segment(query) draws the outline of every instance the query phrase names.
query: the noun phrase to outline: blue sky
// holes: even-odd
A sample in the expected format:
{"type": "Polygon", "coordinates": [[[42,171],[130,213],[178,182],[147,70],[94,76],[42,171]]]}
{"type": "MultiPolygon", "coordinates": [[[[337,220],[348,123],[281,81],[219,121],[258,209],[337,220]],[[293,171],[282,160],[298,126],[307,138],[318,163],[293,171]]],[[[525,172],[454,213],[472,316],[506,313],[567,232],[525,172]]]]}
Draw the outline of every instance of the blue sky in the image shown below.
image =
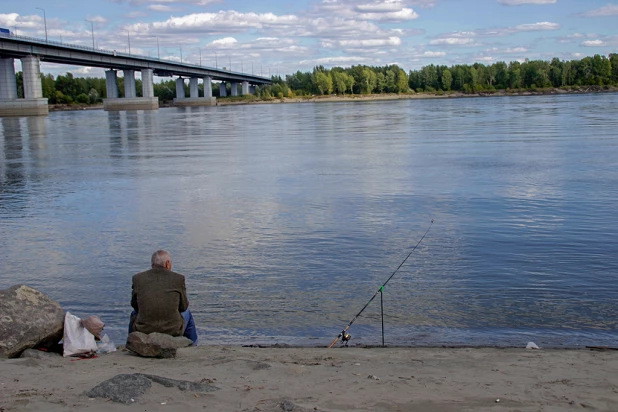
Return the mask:
{"type": "MultiPolygon", "coordinates": [[[[88,46],[92,45],[91,26],[92,21],[96,47],[125,52],[131,43],[131,52],[180,61],[181,48],[183,61],[200,63],[206,66],[231,66],[232,70],[268,74],[288,74],[297,70],[309,71],[316,65],[345,67],[355,64],[379,65],[396,64],[407,70],[430,64],[485,63],[529,59],[572,59],[595,54],[618,53],[618,1],[598,0],[302,0],[298,1],[182,0],[0,0],[0,25],[22,35],[45,38],[43,8],[45,12],[49,39],[88,46]]],[[[42,70],[56,74],[71,71],[79,75],[104,76],[101,69],[52,65],[43,63],[42,70]]]]}

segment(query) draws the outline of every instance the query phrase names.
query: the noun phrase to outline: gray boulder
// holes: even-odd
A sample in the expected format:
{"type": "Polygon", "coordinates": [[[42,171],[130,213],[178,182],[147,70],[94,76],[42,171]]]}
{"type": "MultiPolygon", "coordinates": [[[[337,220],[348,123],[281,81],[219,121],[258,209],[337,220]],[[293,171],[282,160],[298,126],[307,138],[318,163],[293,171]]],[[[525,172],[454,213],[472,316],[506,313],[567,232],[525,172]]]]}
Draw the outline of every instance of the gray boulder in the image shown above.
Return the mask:
{"type": "Polygon", "coordinates": [[[0,291],[0,353],[10,358],[18,357],[26,349],[42,346],[57,344],[62,338],[65,313],[57,302],[51,299],[46,295],[37,290],[25,285],[17,285],[8,289],[0,291]]]}
{"type": "Polygon", "coordinates": [[[98,385],[85,394],[91,398],[104,398],[119,403],[130,404],[140,397],[152,386],[152,382],[146,377],[140,374],[121,374],[98,385]]]}
{"type": "Polygon", "coordinates": [[[169,335],[155,332],[154,333],[146,334],[139,332],[134,332],[128,335],[126,348],[139,355],[144,357],[165,358],[175,358],[177,353],[177,349],[190,346],[194,343],[186,337],[173,337],[169,335]]]}
{"type": "Polygon", "coordinates": [[[121,374],[101,383],[86,393],[89,398],[101,398],[108,399],[114,402],[128,404],[138,401],[140,397],[151,388],[153,382],[169,388],[175,387],[183,391],[188,391],[203,394],[219,390],[219,388],[208,384],[195,382],[176,380],[159,376],[138,373],[134,374],[121,374]]]}

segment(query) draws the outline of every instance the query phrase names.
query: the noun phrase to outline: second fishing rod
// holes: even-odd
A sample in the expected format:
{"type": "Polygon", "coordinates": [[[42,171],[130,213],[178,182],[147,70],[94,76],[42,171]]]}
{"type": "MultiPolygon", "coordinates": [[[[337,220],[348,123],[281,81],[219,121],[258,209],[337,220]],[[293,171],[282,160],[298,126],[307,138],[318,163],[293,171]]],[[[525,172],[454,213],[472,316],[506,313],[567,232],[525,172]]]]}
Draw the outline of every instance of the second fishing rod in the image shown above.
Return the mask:
{"type": "MultiPolygon", "coordinates": [[[[333,341],[328,347],[331,348],[341,339],[342,343],[346,343],[352,338],[347,332],[351,326],[355,321],[364,311],[380,292],[381,296],[382,296],[383,289],[405,263],[408,259],[421,243],[428,233],[432,226],[434,222],[433,218],[430,224],[426,231],[415,246],[401,263],[389,277],[380,287],[365,305],[352,319],[348,324],[342,331],[333,341]]],[[[382,308],[382,342],[384,347],[384,331],[383,310],[383,306],[382,308]]]]}

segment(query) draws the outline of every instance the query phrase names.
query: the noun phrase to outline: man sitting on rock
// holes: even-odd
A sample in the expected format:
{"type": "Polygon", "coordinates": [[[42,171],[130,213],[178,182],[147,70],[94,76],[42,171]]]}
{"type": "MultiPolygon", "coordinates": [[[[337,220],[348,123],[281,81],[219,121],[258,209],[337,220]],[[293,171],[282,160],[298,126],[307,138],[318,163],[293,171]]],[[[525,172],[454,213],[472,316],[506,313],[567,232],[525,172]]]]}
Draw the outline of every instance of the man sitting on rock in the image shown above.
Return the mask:
{"type": "Polygon", "coordinates": [[[137,331],[147,334],[157,332],[175,336],[184,336],[193,341],[193,345],[197,345],[198,337],[194,321],[191,313],[188,309],[189,304],[186,292],[185,279],[183,275],[172,271],[172,260],[169,251],[159,250],[153,254],[151,259],[152,269],[134,275],[132,279],[132,293],[131,306],[135,309],[132,313],[129,328],[129,333],[137,331]]]}

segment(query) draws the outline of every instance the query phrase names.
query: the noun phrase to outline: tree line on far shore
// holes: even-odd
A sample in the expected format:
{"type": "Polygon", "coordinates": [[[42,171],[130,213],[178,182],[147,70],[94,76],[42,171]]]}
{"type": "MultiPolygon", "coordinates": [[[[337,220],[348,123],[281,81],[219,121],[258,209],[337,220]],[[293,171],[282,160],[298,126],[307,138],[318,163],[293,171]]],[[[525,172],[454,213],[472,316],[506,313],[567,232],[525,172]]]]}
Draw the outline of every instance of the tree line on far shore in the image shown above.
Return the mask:
{"type": "MultiPolygon", "coordinates": [[[[348,68],[334,67],[328,70],[322,66],[315,67],[312,72],[298,72],[284,77],[272,76],[272,84],[258,87],[255,94],[262,98],[275,98],[338,94],[369,94],[422,92],[435,93],[455,92],[470,93],[498,90],[511,90],[570,87],[618,85],[618,53],[607,56],[597,55],[576,60],[565,61],[555,58],[550,61],[536,60],[521,62],[499,62],[489,65],[478,63],[471,65],[427,65],[418,70],[405,71],[395,64],[381,67],[357,65],[348,68]]],[[[41,75],[43,94],[51,104],[98,104],[106,97],[106,78],[76,78],[70,72],[55,78],[51,74],[41,75]]],[[[154,94],[164,103],[176,98],[176,80],[167,80],[154,84],[154,94]]],[[[16,75],[19,96],[23,97],[22,72],[16,75]]],[[[118,77],[119,96],[124,97],[123,77],[118,77]]],[[[140,98],[142,90],[141,80],[136,79],[136,93],[140,98]]],[[[219,83],[213,83],[213,95],[219,97],[219,83]]],[[[185,83],[185,95],[189,95],[189,86],[185,83]]],[[[203,84],[199,84],[200,92],[203,96],[203,84]]],[[[231,94],[228,82],[227,95],[231,94]]]]}
{"type": "Polygon", "coordinates": [[[618,54],[611,54],[607,57],[599,54],[579,60],[565,61],[555,58],[550,61],[538,60],[528,61],[498,62],[491,65],[476,63],[472,65],[427,65],[418,70],[411,70],[407,73],[396,65],[377,67],[359,65],[348,68],[335,67],[330,70],[318,65],[312,72],[297,72],[283,79],[274,77],[272,85],[259,88],[259,92],[262,97],[288,97],[336,93],[341,94],[403,93],[414,92],[451,92],[474,93],[486,91],[569,87],[618,85],[618,54]]]}

